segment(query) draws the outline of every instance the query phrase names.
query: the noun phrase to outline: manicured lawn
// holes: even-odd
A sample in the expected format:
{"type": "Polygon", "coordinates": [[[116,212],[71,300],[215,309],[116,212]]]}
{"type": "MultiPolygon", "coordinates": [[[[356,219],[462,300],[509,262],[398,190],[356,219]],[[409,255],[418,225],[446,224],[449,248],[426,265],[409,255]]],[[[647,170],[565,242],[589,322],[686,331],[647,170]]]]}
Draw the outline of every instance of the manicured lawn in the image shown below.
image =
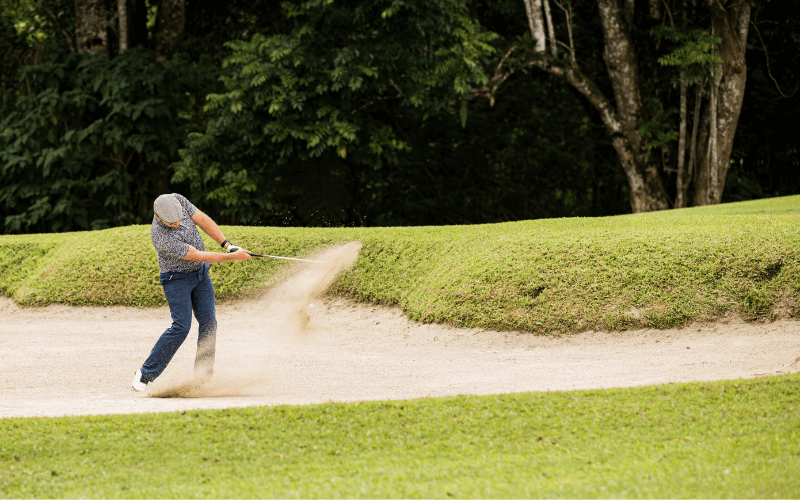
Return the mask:
{"type": "Polygon", "coordinates": [[[800,489],[800,374],[753,380],[670,385],[628,389],[437,398],[405,401],[254,408],[158,414],[0,420],[0,497],[405,497],[409,498],[508,497],[798,498],[800,489]]]}

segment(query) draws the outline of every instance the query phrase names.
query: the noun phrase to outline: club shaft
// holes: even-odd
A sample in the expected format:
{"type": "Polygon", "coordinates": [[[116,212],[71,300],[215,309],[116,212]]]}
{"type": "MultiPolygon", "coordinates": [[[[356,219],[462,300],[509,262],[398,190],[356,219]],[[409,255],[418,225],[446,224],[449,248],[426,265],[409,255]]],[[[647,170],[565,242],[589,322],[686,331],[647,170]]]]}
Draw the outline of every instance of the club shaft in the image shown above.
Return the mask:
{"type": "Polygon", "coordinates": [[[309,262],[325,264],[327,262],[305,259],[293,258],[278,256],[267,255],[250,253],[251,257],[271,258],[274,259],[291,260],[296,261],[309,262]]]}

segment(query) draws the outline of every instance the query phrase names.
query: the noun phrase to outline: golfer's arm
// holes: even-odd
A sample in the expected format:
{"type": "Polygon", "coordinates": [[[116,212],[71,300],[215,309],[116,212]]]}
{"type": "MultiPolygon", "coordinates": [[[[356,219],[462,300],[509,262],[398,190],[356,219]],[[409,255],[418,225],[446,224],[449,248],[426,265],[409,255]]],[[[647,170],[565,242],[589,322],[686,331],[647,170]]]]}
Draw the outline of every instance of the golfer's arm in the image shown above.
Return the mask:
{"type": "Polygon", "coordinates": [[[237,259],[236,254],[216,252],[200,251],[190,245],[188,253],[182,258],[185,260],[200,262],[214,263],[228,261],[237,259]]]}
{"type": "MultiPolygon", "coordinates": [[[[225,241],[225,237],[216,223],[211,218],[201,211],[198,208],[195,213],[191,218],[206,234],[218,243],[221,244],[225,241]]],[[[184,258],[188,260],[197,260],[186,257],[184,258]]],[[[203,262],[218,262],[216,261],[200,261],[203,262]]],[[[207,252],[199,252],[202,253],[209,253],[207,252]]]]}

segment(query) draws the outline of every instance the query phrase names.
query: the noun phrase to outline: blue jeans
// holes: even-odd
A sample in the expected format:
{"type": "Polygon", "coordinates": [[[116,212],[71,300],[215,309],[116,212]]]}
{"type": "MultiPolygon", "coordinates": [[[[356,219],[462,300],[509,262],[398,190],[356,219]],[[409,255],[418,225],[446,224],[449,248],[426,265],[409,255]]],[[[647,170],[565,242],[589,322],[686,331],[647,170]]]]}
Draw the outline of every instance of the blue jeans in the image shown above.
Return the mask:
{"type": "Polygon", "coordinates": [[[210,264],[204,263],[198,272],[184,273],[161,273],[160,278],[170,309],[173,324],[161,335],[141,369],[142,373],[141,381],[148,383],[160,376],[188,335],[191,325],[192,310],[199,324],[198,343],[194,369],[195,379],[202,382],[210,379],[213,373],[217,322],[215,315],[215,291],[208,272],[210,264]]]}

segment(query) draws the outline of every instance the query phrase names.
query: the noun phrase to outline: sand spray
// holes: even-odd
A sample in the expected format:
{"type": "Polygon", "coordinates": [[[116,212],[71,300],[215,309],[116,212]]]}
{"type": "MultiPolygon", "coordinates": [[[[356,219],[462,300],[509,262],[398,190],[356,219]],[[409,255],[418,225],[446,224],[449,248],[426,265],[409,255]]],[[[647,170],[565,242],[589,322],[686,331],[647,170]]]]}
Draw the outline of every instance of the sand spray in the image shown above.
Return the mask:
{"type": "MultiPolygon", "coordinates": [[[[325,263],[298,262],[288,269],[287,277],[277,285],[266,290],[260,297],[241,301],[231,306],[235,314],[229,318],[221,318],[218,313],[218,348],[213,377],[210,382],[166,373],[153,383],[147,393],[148,397],[165,398],[199,398],[236,396],[260,393],[259,387],[269,383],[270,366],[265,366],[268,354],[275,355],[275,344],[313,348],[314,336],[322,331],[310,323],[309,311],[325,292],[339,273],[354,263],[361,248],[361,243],[354,242],[332,247],[308,257],[325,263]],[[222,343],[221,334],[226,337],[222,343]]],[[[181,348],[194,350],[189,337],[181,348]]]]}

